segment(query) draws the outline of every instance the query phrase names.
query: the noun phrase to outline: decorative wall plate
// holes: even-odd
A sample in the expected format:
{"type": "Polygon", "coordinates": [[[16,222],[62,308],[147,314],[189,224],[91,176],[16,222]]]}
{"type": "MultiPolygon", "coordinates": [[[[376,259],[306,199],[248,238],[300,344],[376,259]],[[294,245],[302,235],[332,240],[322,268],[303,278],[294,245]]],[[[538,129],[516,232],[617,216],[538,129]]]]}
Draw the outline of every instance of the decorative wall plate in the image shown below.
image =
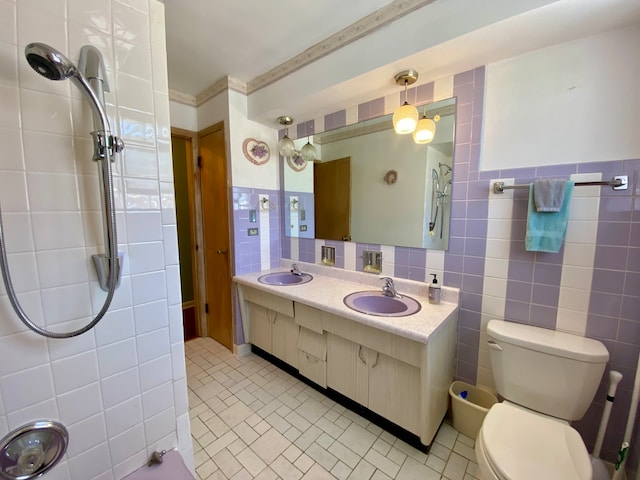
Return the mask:
{"type": "Polygon", "coordinates": [[[396,170],[389,170],[382,179],[389,185],[392,185],[396,183],[398,176],[398,174],[396,170]]]}
{"type": "Polygon", "coordinates": [[[249,161],[256,165],[260,165],[264,164],[268,162],[270,158],[270,150],[268,144],[253,138],[247,138],[243,143],[242,149],[245,156],[249,161]]]}
{"type": "Polygon", "coordinates": [[[287,158],[287,163],[292,170],[299,172],[305,169],[308,163],[301,157],[300,153],[297,149],[292,156],[287,158]]]}

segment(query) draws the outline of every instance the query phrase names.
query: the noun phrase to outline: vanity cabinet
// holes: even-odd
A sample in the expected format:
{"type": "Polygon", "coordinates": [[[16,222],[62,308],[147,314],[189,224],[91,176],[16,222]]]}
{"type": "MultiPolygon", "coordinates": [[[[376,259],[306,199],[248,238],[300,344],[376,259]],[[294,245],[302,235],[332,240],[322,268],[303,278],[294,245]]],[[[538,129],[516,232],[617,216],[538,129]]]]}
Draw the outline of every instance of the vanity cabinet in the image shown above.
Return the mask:
{"type": "MultiPolygon", "coordinates": [[[[447,410],[449,401],[448,389],[454,375],[457,331],[457,306],[451,306],[448,314],[424,340],[415,340],[376,325],[359,321],[340,314],[341,304],[323,310],[323,302],[316,300],[312,306],[288,297],[286,291],[271,293],[243,283],[239,289],[245,336],[249,342],[294,367],[299,373],[319,386],[341,394],[416,436],[423,445],[430,445],[447,410]]],[[[323,287],[322,280],[314,278],[319,291],[323,287]]]]}
{"type": "Polygon", "coordinates": [[[298,328],[294,320],[293,302],[289,300],[253,289],[246,289],[245,298],[247,305],[247,313],[252,322],[249,333],[249,341],[254,345],[282,360],[293,367],[298,368],[298,354],[297,350],[298,328]]]}

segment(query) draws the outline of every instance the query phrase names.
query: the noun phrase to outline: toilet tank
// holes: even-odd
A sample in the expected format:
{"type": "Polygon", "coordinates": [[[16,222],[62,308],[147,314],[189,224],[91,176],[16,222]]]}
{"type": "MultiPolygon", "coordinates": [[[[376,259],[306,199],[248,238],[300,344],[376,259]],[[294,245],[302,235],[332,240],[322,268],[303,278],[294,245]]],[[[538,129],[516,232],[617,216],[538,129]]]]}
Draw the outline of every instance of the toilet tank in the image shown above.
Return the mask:
{"type": "Polygon", "coordinates": [[[496,320],[490,320],[487,326],[490,359],[497,391],[505,399],[535,411],[570,421],[582,418],[592,401],[601,380],[609,355],[605,346],[599,341],[566,333],[525,325],[496,320]]]}

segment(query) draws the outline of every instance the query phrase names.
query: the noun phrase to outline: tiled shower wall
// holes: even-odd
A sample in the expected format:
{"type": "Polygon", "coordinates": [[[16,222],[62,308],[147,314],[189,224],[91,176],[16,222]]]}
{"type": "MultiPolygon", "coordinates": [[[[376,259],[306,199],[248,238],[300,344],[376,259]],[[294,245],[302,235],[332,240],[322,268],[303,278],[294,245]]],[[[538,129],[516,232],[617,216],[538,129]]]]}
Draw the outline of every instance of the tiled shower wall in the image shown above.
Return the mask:
{"type": "MultiPolygon", "coordinates": [[[[452,92],[457,98],[456,136],[450,243],[446,254],[421,249],[381,246],[387,274],[428,282],[428,273],[444,271],[444,284],[461,288],[461,300],[457,377],[470,383],[492,385],[486,341],[486,324],[491,317],[573,332],[604,341],[612,356],[608,367],[623,373],[603,450],[604,458],[613,461],[621,442],[629,409],[631,392],[640,343],[640,190],[638,186],[640,159],[596,163],[563,165],[481,172],[480,164],[485,68],[481,68],[455,75],[452,92]],[[577,187],[573,197],[567,239],[559,254],[526,252],[524,248],[527,202],[526,191],[509,191],[501,195],[492,194],[489,187],[498,179],[514,184],[526,184],[538,177],[571,178],[575,180],[607,179],[626,173],[631,183],[627,191],[615,192],[609,187],[577,187]]],[[[593,446],[609,379],[606,373],[600,389],[585,418],[576,424],[589,447],[593,446]]],[[[283,237],[283,257],[317,263],[320,241],[283,237]]],[[[363,270],[356,258],[365,245],[339,242],[325,242],[337,246],[339,268],[363,270]]],[[[433,85],[411,89],[409,101],[417,104],[432,101],[433,85]]],[[[375,116],[385,112],[383,98],[358,106],[358,114],[375,116]]],[[[325,129],[346,125],[345,110],[324,117],[325,129]]],[[[637,461],[631,454],[630,467],[635,468],[637,461]]]]}
{"type": "Polygon", "coordinates": [[[66,81],[55,82],[44,79],[28,67],[23,54],[26,43],[35,41],[50,44],[77,62],[82,44],[98,46],[105,58],[111,90],[106,96],[112,129],[128,146],[114,163],[119,249],[125,253],[124,276],[108,314],[96,328],[74,339],[52,340],[34,334],[20,323],[8,303],[4,288],[0,286],[0,436],[27,422],[45,418],[60,421],[70,430],[70,444],[64,460],[47,478],[87,480],[120,478],[146,463],[151,451],[179,447],[187,462],[192,464],[185,372],[178,259],[172,177],[163,3],[156,0],[0,0],[0,195],[10,267],[20,301],[34,321],[52,330],[69,331],[87,323],[101,307],[105,295],[98,287],[89,256],[103,250],[98,181],[88,132],[92,129],[90,111],[76,88],[66,81]]]}

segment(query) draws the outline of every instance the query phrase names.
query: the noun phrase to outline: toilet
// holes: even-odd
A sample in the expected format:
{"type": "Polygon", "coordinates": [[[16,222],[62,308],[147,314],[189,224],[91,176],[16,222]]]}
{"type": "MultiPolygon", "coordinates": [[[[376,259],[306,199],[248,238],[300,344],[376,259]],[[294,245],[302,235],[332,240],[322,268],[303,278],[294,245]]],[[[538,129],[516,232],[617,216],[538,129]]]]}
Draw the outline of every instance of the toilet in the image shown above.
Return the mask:
{"type": "Polygon", "coordinates": [[[592,401],[601,380],[609,355],[605,346],[599,341],[561,332],[497,320],[490,320],[487,327],[490,360],[497,392],[505,400],[490,408],[477,436],[475,450],[483,480],[588,480],[592,478],[592,468],[589,454],[578,432],[568,422],[582,418],[592,401]]]}

